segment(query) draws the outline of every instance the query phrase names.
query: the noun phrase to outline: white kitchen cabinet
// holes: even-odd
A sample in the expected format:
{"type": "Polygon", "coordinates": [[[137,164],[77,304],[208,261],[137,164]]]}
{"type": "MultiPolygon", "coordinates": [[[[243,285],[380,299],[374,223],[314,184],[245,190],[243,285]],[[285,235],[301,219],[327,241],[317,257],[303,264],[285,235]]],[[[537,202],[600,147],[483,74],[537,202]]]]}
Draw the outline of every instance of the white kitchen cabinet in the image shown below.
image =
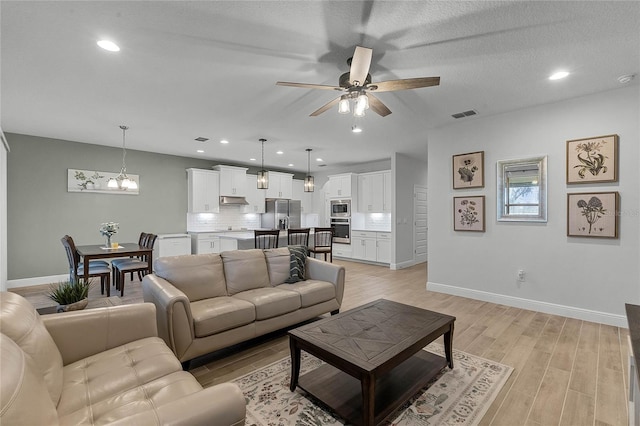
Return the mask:
{"type": "Polygon", "coordinates": [[[250,175],[246,175],[246,185],[247,189],[245,199],[250,204],[243,206],[243,213],[254,213],[258,214],[265,213],[265,194],[266,190],[257,188],[257,176],[249,174],[250,175]]]}
{"type": "MultiPolygon", "coordinates": [[[[334,175],[328,176],[329,180],[329,197],[336,198],[344,197],[345,198],[356,198],[357,192],[357,176],[352,173],[345,173],[347,174],[334,175]]],[[[356,201],[355,199],[351,203],[356,201]]]]}
{"type": "Polygon", "coordinates": [[[376,262],[386,263],[391,264],[391,233],[387,232],[376,232],[376,262]]]}
{"type": "Polygon", "coordinates": [[[247,168],[222,165],[218,165],[213,168],[220,172],[220,196],[246,197],[247,188],[247,176],[246,174],[247,168]]]}
{"type": "Polygon", "coordinates": [[[292,199],[293,191],[293,174],[269,171],[269,186],[264,197],[269,198],[292,199]]]}
{"type": "Polygon", "coordinates": [[[358,180],[357,190],[358,196],[357,211],[363,213],[376,213],[391,212],[391,175],[389,171],[382,172],[366,173],[358,175],[357,182],[358,180]]]}
{"type": "Polygon", "coordinates": [[[313,192],[304,192],[304,181],[297,179],[293,179],[293,186],[292,199],[301,201],[301,213],[305,214],[309,213],[313,213],[313,192]]]}
{"type": "Polygon", "coordinates": [[[332,248],[332,256],[336,257],[347,258],[352,258],[352,248],[351,244],[333,243],[332,248]]]}
{"type": "Polygon", "coordinates": [[[226,251],[237,250],[238,248],[238,241],[235,239],[224,238],[220,238],[220,252],[226,251]]]}
{"type": "Polygon", "coordinates": [[[219,213],[219,172],[200,169],[195,169],[191,168],[187,169],[188,181],[188,213],[219,213]]]}
{"type": "Polygon", "coordinates": [[[191,236],[191,250],[193,254],[202,254],[219,253],[221,252],[220,241],[220,236],[214,233],[192,233],[191,236]]]}

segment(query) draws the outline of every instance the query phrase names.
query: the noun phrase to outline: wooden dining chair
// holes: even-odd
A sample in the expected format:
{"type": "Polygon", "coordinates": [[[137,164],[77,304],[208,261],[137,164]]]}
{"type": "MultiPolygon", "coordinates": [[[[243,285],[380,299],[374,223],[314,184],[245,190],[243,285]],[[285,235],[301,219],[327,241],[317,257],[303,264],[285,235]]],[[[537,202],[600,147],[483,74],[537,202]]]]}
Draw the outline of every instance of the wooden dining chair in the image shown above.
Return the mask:
{"type": "MultiPolygon", "coordinates": [[[[116,285],[117,280],[116,277],[116,269],[119,264],[122,264],[134,259],[142,260],[140,256],[134,257],[136,256],[131,256],[128,258],[118,258],[111,261],[113,267],[113,275],[112,279],[113,285],[116,285]]],[[[139,237],[138,244],[140,246],[144,246],[147,239],[151,234],[145,232],[141,232],[139,237]]],[[[138,271],[139,279],[142,280],[141,271],[138,271]]],[[[130,273],[130,279],[133,280],[133,272],[130,273]]]]}
{"type": "Polygon", "coordinates": [[[324,261],[327,261],[327,253],[329,256],[330,261],[332,264],[332,253],[333,233],[333,229],[329,227],[327,228],[316,227],[314,230],[314,243],[313,247],[309,247],[309,257],[313,252],[313,257],[315,258],[317,253],[324,254],[324,261]]]}
{"type": "Polygon", "coordinates": [[[302,228],[298,229],[289,229],[287,237],[288,239],[288,245],[302,245],[308,247],[309,243],[309,238],[310,228],[302,228]]]}
{"type": "MultiPolygon", "coordinates": [[[[65,235],[61,240],[66,253],[69,265],[69,280],[76,283],[80,277],[78,274],[78,270],[84,270],[84,264],[80,262],[80,258],[73,240],[69,235],[65,235]]],[[[101,294],[104,294],[105,285],[107,289],[107,295],[110,295],[110,282],[111,270],[108,263],[104,261],[89,261],[89,272],[88,277],[100,277],[101,283],[101,294]]]]}
{"type": "MultiPolygon", "coordinates": [[[[121,262],[117,265],[114,265],[114,270],[116,278],[116,287],[120,292],[121,298],[124,294],[124,287],[126,274],[131,273],[133,278],[133,273],[137,272],[141,281],[143,276],[152,272],[149,268],[148,259],[152,254],[147,255],[144,255],[139,258],[127,259],[123,262],[121,262]]],[[[158,236],[154,234],[147,234],[142,245],[143,247],[152,249],[158,236]]]]}
{"type": "Polygon", "coordinates": [[[254,238],[255,248],[262,249],[278,248],[279,237],[280,229],[273,230],[254,230],[254,238]]]}

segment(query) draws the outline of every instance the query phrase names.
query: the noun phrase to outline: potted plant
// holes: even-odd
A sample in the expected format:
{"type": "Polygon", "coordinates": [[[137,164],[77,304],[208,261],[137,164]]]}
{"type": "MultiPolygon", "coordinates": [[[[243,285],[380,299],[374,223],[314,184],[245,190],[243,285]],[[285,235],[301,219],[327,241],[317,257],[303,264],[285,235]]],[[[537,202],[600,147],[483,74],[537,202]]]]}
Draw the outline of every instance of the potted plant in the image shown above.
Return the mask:
{"type": "Polygon", "coordinates": [[[57,312],[63,312],[84,309],[88,303],[88,294],[91,283],[89,280],[79,279],[75,281],[68,280],[60,283],[56,286],[51,285],[48,297],[58,303],[57,312]]]}

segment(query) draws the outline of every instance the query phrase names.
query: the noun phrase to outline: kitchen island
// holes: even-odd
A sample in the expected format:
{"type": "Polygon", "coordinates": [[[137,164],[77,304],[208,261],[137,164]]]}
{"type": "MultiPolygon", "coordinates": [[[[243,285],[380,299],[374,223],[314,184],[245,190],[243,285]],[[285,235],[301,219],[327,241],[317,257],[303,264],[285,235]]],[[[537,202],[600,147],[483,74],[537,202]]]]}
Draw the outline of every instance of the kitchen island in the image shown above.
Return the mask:
{"type": "MultiPolygon", "coordinates": [[[[213,246],[218,249],[212,252],[219,252],[231,250],[245,250],[255,248],[254,231],[242,230],[240,231],[226,231],[210,232],[206,233],[219,240],[219,244],[213,246]]],[[[278,242],[279,247],[285,247],[288,245],[287,230],[280,230],[279,243],[278,242]]],[[[313,229],[310,233],[310,245],[312,242],[313,229]]]]}

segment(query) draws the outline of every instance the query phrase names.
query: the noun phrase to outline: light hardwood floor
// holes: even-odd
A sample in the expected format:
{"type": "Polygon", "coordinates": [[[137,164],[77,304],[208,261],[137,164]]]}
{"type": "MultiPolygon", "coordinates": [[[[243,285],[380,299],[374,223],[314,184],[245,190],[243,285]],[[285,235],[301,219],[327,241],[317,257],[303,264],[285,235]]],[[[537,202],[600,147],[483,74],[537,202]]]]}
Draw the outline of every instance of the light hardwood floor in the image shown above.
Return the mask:
{"type": "MultiPolygon", "coordinates": [[[[379,298],[384,298],[456,316],[453,348],[512,366],[515,370],[482,421],[481,425],[535,426],[544,425],[627,425],[628,348],[627,343],[628,330],[615,327],[432,292],[426,291],[427,273],[425,264],[397,271],[378,266],[335,260],[346,268],[346,284],[342,311],[379,298]]],[[[286,332],[278,332],[256,340],[194,360],[190,371],[204,385],[228,381],[290,355],[286,332]]],[[[26,296],[37,307],[52,305],[45,295],[46,287],[39,286],[12,290],[26,296]]],[[[143,300],[138,278],[127,282],[121,303],[136,303],[143,300]]],[[[101,298],[99,284],[92,289],[90,298],[101,298]]]]}

